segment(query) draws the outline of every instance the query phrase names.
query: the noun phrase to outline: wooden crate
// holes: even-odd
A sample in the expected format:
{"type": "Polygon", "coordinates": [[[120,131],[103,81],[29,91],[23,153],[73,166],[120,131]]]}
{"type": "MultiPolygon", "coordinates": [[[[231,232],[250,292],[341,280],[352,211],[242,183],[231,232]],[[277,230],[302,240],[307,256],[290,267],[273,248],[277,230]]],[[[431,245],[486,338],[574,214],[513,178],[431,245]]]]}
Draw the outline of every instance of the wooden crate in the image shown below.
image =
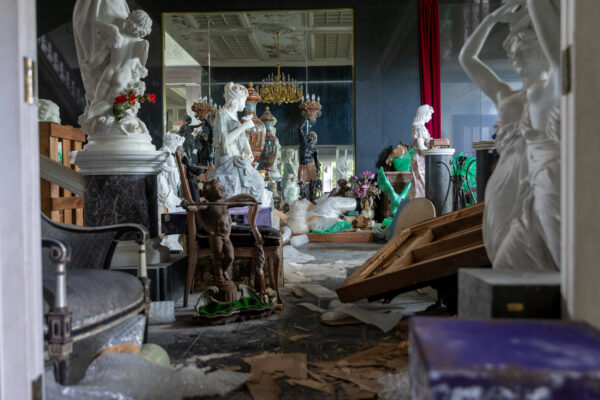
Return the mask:
{"type": "Polygon", "coordinates": [[[365,298],[377,299],[391,293],[396,293],[426,286],[440,278],[456,274],[459,268],[469,267],[473,268],[490,266],[482,237],[482,221],[484,202],[479,204],[414,225],[395,233],[394,237],[382,247],[336,289],[339,299],[343,302],[350,302],[365,298]]]}
{"type": "MultiPolygon", "coordinates": [[[[82,146],[85,140],[85,135],[79,128],[75,128],[71,126],[65,126],[50,122],[39,122],[39,138],[40,154],[44,155],[51,159],[77,171],[80,169],[77,166],[71,165],[69,151],[82,150],[82,146]],[[59,150],[62,146],[62,161],[60,161],[59,150]]],[[[45,180],[41,179],[41,207],[43,212],[54,221],[83,226],[83,198],[45,180]]]]}

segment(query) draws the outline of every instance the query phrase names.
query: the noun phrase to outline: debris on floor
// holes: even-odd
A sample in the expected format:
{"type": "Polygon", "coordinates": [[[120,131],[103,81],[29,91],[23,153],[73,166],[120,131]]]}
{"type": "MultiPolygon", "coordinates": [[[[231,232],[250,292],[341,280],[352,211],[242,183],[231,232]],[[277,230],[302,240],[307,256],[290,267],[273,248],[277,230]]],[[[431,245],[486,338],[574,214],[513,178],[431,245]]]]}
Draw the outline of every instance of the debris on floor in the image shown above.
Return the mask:
{"type": "Polygon", "coordinates": [[[368,399],[375,398],[380,391],[384,394],[393,393],[393,383],[401,379],[404,375],[393,375],[406,370],[408,366],[408,340],[400,341],[382,341],[371,347],[336,361],[319,361],[307,363],[307,356],[303,353],[264,353],[243,359],[251,368],[251,378],[245,383],[254,400],[276,400],[280,398],[282,390],[277,381],[284,377],[287,384],[304,386],[324,393],[333,394],[338,390],[349,398],[354,399],[368,399]]]}

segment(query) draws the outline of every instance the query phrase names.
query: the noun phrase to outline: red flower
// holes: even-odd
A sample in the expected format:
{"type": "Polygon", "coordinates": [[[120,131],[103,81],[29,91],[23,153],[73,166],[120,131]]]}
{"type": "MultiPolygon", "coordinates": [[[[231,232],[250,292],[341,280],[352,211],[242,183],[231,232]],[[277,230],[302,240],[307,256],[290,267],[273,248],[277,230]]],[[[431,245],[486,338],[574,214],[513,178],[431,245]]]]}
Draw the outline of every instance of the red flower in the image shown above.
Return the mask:
{"type": "Polygon", "coordinates": [[[133,104],[134,106],[136,98],[135,94],[131,93],[129,97],[129,102],[132,106],[133,104]]]}
{"type": "Polygon", "coordinates": [[[115,98],[115,103],[113,104],[117,104],[122,103],[127,101],[127,97],[125,95],[121,95],[115,98]]]}
{"type": "Polygon", "coordinates": [[[156,95],[151,93],[147,95],[148,100],[152,103],[155,103],[156,101],[156,95]]]}

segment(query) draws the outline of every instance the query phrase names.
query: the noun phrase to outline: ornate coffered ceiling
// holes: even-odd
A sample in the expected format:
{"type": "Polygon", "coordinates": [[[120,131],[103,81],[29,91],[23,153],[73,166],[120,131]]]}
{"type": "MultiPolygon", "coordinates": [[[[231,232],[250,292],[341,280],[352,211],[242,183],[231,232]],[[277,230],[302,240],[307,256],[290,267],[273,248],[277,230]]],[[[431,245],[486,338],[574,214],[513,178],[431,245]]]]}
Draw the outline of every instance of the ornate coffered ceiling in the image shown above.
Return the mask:
{"type": "Polygon", "coordinates": [[[277,33],[281,32],[280,43],[281,63],[285,66],[304,66],[307,61],[309,66],[337,65],[351,65],[353,61],[353,10],[328,10],[327,11],[214,13],[198,13],[164,14],[165,40],[165,61],[167,65],[190,65],[190,59],[201,65],[207,65],[210,47],[211,66],[272,66],[276,64],[278,50],[277,33]]]}

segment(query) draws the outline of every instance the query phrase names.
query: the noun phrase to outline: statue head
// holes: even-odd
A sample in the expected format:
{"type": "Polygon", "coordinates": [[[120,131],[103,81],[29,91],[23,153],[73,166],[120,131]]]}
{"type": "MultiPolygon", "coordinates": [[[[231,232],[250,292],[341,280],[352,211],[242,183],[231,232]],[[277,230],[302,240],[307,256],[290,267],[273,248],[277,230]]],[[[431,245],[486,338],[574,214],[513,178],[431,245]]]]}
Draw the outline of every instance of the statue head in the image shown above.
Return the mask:
{"type": "Polygon", "coordinates": [[[222,186],[217,179],[212,179],[204,184],[203,191],[203,197],[207,199],[207,200],[211,202],[215,202],[221,200],[223,200],[224,196],[224,190],[222,186]]]}
{"type": "Polygon", "coordinates": [[[163,141],[163,147],[168,148],[169,152],[174,153],[179,146],[182,146],[185,140],[185,137],[174,133],[166,132],[163,141]]]}
{"type": "Polygon", "coordinates": [[[53,122],[60,124],[60,111],[58,105],[50,100],[44,99],[38,99],[38,120],[42,122],[44,121],[53,122]]]}
{"type": "Polygon", "coordinates": [[[130,12],[126,19],[124,23],[124,30],[129,34],[136,37],[143,38],[151,33],[152,24],[152,20],[146,12],[142,10],[135,10],[130,12]]]}
{"type": "Polygon", "coordinates": [[[429,105],[425,104],[418,107],[416,113],[413,123],[423,123],[423,124],[427,123],[431,120],[434,109],[429,105]]]}
{"type": "Polygon", "coordinates": [[[535,31],[530,28],[526,28],[515,32],[511,32],[503,44],[503,46],[514,69],[520,76],[524,77],[533,76],[539,76],[540,72],[548,71],[549,65],[540,45],[535,31]]]}
{"type": "Polygon", "coordinates": [[[240,112],[244,110],[246,100],[249,94],[247,88],[240,84],[236,84],[232,82],[230,82],[225,85],[224,96],[226,103],[223,107],[229,108],[231,110],[240,112]]]}
{"type": "Polygon", "coordinates": [[[186,115],[184,119],[184,124],[186,125],[190,125],[192,122],[192,118],[188,115],[186,115]]]}

